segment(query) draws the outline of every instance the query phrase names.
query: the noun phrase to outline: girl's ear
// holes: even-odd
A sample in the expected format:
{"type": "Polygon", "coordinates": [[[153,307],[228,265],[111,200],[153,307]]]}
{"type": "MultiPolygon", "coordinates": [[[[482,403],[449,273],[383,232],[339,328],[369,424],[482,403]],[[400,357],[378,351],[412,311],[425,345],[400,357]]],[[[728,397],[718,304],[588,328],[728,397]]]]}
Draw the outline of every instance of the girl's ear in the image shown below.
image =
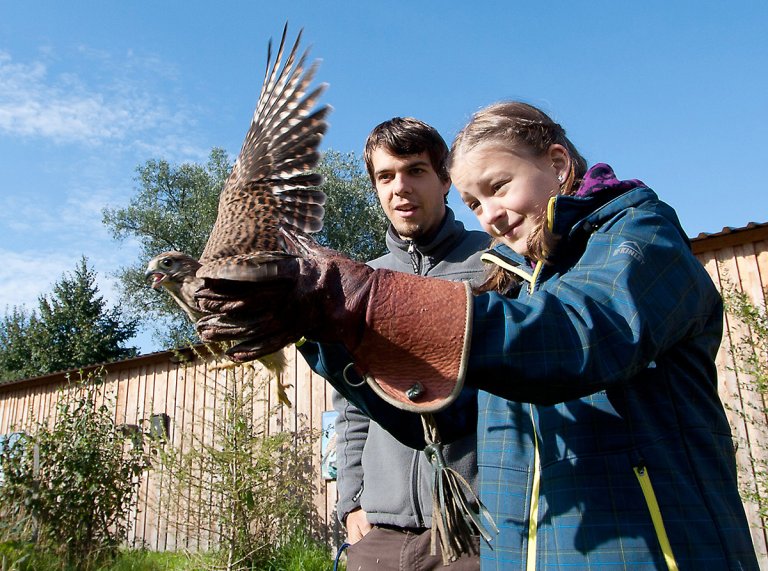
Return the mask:
{"type": "Polygon", "coordinates": [[[547,151],[549,159],[551,160],[555,175],[560,183],[564,182],[570,173],[571,163],[570,155],[564,146],[559,144],[552,144],[547,151]]]}

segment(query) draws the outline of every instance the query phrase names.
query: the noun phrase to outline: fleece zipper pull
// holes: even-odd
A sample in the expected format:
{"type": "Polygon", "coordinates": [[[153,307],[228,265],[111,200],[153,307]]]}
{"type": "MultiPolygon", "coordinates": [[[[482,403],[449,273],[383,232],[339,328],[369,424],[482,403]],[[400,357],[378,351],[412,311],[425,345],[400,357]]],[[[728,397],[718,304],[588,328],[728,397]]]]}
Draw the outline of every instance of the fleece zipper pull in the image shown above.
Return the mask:
{"type": "Polygon", "coordinates": [[[410,257],[413,273],[420,276],[421,270],[421,257],[419,253],[416,249],[414,242],[409,239],[407,251],[410,257]]]}

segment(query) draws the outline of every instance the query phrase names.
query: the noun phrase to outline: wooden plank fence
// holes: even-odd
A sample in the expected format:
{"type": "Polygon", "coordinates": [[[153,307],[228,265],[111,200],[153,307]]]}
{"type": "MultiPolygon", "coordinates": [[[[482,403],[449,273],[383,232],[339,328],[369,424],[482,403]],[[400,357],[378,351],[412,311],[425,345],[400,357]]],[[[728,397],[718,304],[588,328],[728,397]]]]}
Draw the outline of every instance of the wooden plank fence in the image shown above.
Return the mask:
{"type": "MultiPolygon", "coordinates": [[[[227,382],[226,371],[218,369],[219,361],[195,358],[180,360],[170,351],[105,365],[103,399],[113,403],[115,424],[147,427],[153,415],[167,414],[170,419],[169,441],[176,447],[188,450],[195,438],[211,445],[214,425],[221,410],[221,396],[227,382]]],[[[128,545],[156,550],[205,549],[216,543],[216,537],[207,524],[190,530],[178,524],[179,516],[189,508],[189,493],[179,498],[167,498],[167,487],[161,485],[167,475],[158,469],[147,471],[140,482],[138,506],[130,515],[131,524],[128,545]]],[[[253,400],[255,418],[263,420],[270,410],[278,410],[267,419],[268,435],[284,430],[296,433],[304,428],[321,429],[322,412],[332,409],[330,388],[323,379],[312,372],[293,346],[287,349],[289,364],[281,382],[290,385],[288,393],[292,408],[278,406],[276,383],[261,367],[257,371],[259,391],[253,400]]],[[[64,373],[0,385],[0,435],[26,429],[32,425],[32,418],[54,424],[58,397],[66,398],[72,388],[64,373]]],[[[314,514],[306,514],[313,525],[312,534],[333,548],[344,538],[334,511],[337,494],[335,481],[322,479],[320,472],[321,443],[317,438],[312,449],[314,514]]],[[[197,516],[201,518],[212,500],[202,492],[197,492],[197,516]]],[[[96,368],[84,369],[86,374],[96,368]]]]}

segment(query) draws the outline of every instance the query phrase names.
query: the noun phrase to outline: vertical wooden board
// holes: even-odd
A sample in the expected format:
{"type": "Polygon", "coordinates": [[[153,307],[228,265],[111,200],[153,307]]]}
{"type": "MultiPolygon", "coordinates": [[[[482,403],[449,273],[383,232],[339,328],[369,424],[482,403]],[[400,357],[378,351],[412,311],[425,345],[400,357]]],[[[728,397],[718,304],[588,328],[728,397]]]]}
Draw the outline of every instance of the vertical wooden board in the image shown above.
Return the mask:
{"type": "MultiPolygon", "coordinates": [[[[283,382],[283,379],[278,379],[274,373],[265,369],[260,367],[258,373],[265,385],[267,391],[269,406],[269,434],[274,435],[282,431],[284,424],[284,408],[278,396],[278,382],[283,382]]],[[[283,378],[286,377],[284,372],[283,378]]]]}
{"type": "MultiPolygon", "coordinates": [[[[165,476],[162,465],[157,465],[153,471],[155,476],[152,481],[151,494],[154,513],[154,523],[156,530],[157,541],[155,549],[161,551],[165,550],[167,530],[166,518],[164,513],[167,509],[163,492],[163,484],[165,476]]],[[[172,422],[173,403],[169,403],[169,387],[175,383],[177,365],[169,360],[159,367],[154,388],[153,407],[152,414],[167,414],[172,422]]]]}
{"type": "Polygon", "coordinates": [[[131,369],[127,371],[126,386],[125,414],[124,418],[124,422],[128,424],[138,424],[138,419],[140,418],[139,405],[140,392],[143,385],[142,380],[143,376],[140,373],[141,369],[131,369]]]}
{"type": "Polygon", "coordinates": [[[311,420],[312,414],[312,392],[313,374],[310,368],[302,356],[293,345],[286,349],[291,354],[295,368],[295,382],[296,386],[295,399],[295,411],[296,429],[300,430],[305,427],[310,429],[312,426],[311,420]]]}
{"type": "MultiPolygon", "coordinates": [[[[313,429],[318,432],[322,430],[322,414],[326,409],[325,405],[326,399],[326,384],[322,377],[313,374],[311,378],[311,392],[312,404],[310,421],[313,429]]],[[[322,521],[327,522],[328,520],[326,490],[319,469],[314,470],[315,486],[318,491],[317,497],[315,499],[315,507],[322,521]]],[[[319,438],[315,440],[312,448],[313,458],[312,467],[319,467],[321,456],[321,442],[319,438]]],[[[325,537],[326,529],[316,530],[325,537]]]]}
{"type": "Polygon", "coordinates": [[[254,372],[251,377],[251,389],[253,392],[252,404],[253,408],[253,425],[255,430],[265,430],[265,435],[269,433],[269,391],[268,386],[264,383],[262,378],[254,372]]]}
{"type": "Polygon", "coordinates": [[[126,370],[122,370],[117,374],[116,381],[115,414],[114,419],[117,426],[127,423],[126,415],[128,395],[129,377],[126,370]]]}
{"type": "Polygon", "coordinates": [[[9,406],[8,393],[6,392],[0,392],[0,435],[4,435],[9,432],[8,413],[8,404],[9,406]]]}
{"type": "Polygon", "coordinates": [[[297,370],[297,357],[295,347],[292,345],[282,349],[286,359],[286,367],[282,374],[278,377],[271,375],[273,385],[276,389],[279,382],[282,386],[285,394],[290,403],[290,406],[283,405],[281,410],[282,418],[282,422],[281,429],[290,431],[296,433],[298,429],[297,406],[298,385],[297,370]]]}
{"type": "Polygon", "coordinates": [[[765,240],[754,243],[757,260],[758,270],[760,274],[762,283],[764,290],[768,285],[768,240],[765,240]]]}
{"type": "MultiPolygon", "coordinates": [[[[178,448],[181,442],[181,430],[183,419],[183,401],[186,363],[180,360],[174,368],[173,376],[169,376],[167,399],[167,408],[170,418],[170,432],[167,446],[178,448]]],[[[161,527],[164,531],[164,541],[163,550],[175,551],[177,547],[176,531],[174,523],[178,515],[178,499],[171,494],[168,485],[172,474],[164,473],[160,492],[163,500],[163,509],[161,513],[162,521],[161,527]]]]}
{"type": "Polygon", "coordinates": [[[13,401],[13,393],[10,391],[0,392],[0,434],[6,434],[10,432],[11,422],[11,409],[13,401]]]}
{"type": "MultiPolygon", "coordinates": [[[[145,410],[146,412],[147,387],[151,382],[153,371],[152,367],[144,366],[137,371],[138,386],[136,395],[135,412],[135,423],[138,424],[142,431],[146,428],[144,421],[146,417],[145,410]]],[[[138,489],[138,503],[135,522],[135,529],[136,536],[134,546],[137,547],[147,540],[145,527],[146,519],[147,475],[146,473],[142,475],[140,485],[138,489]]]]}
{"type": "MultiPolygon", "coordinates": [[[[124,422],[129,425],[139,425],[139,407],[140,398],[142,387],[143,368],[133,368],[125,371],[125,399],[124,422]]],[[[140,547],[143,536],[143,530],[138,529],[139,514],[141,509],[141,482],[136,490],[137,498],[136,505],[132,508],[129,520],[131,523],[131,527],[127,542],[132,548],[140,547]]]]}
{"type": "Polygon", "coordinates": [[[56,388],[54,384],[46,384],[43,388],[42,410],[45,417],[45,424],[50,427],[52,424],[52,417],[54,414],[54,407],[56,388]]]}
{"type": "MultiPolygon", "coordinates": [[[[198,398],[202,402],[202,388],[204,384],[205,364],[201,359],[196,366],[187,368],[187,376],[185,385],[184,408],[184,429],[182,437],[182,451],[187,454],[195,445],[195,430],[198,422],[196,413],[198,408],[198,398]]],[[[191,524],[189,515],[193,509],[192,502],[193,491],[191,487],[184,490],[183,497],[179,498],[180,502],[180,510],[184,513],[186,522],[191,524]]],[[[184,529],[183,547],[188,549],[195,550],[199,547],[198,535],[192,533],[191,525],[186,525],[184,529]]]]}
{"type": "Polygon", "coordinates": [[[31,389],[30,400],[30,423],[34,423],[36,425],[45,421],[45,419],[42,414],[42,393],[41,386],[37,386],[31,389]]]}
{"type": "MultiPolygon", "coordinates": [[[[743,485],[750,481],[754,481],[754,473],[750,459],[750,448],[755,433],[740,415],[745,409],[745,402],[739,376],[735,370],[732,355],[732,346],[743,332],[743,326],[730,315],[726,314],[726,329],[716,363],[721,381],[720,390],[721,400],[734,409],[726,411],[738,444],[736,455],[740,479],[743,485]]],[[[728,278],[721,281],[725,287],[738,286],[738,268],[732,248],[724,248],[716,253],[720,275],[728,278]]],[[[756,505],[752,502],[744,502],[745,513],[749,522],[755,547],[758,553],[766,546],[761,527],[761,519],[756,505]]]]}
{"type": "Polygon", "coordinates": [[[12,422],[12,410],[15,408],[14,391],[5,391],[0,394],[0,434],[6,434],[11,432],[12,422]]]}
{"type": "Polygon", "coordinates": [[[49,419],[49,427],[53,427],[57,421],[59,405],[65,398],[63,386],[57,384],[51,394],[51,413],[49,419]]]}
{"type": "MultiPolygon", "coordinates": [[[[210,407],[212,399],[210,393],[212,386],[211,377],[216,375],[215,371],[211,370],[211,367],[206,367],[199,383],[199,391],[196,391],[195,420],[193,443],[201,443],[205,446],[209,441],[208,427],[211,417],[210,407]]],[[[201,488],[197,488],[189,501],[194,502],[195,516],[201,523],[199,533],[197,540],[199,549],[206,550],[209,546],[209,531],[205,515],[209,500],[209,495],[201,488]]],[[[198,480],[204,483],[206,476],[201,469],[198,480]]]]}
{"type": "Polygon", "coordinates": [[[739,276],[740,285],[743,292],[747,294],[751,301],[759,308],[764,307],[763,291],[757,255],[753,244],[745,244],[734,247],[734,254],[739,276]]]}
{"type": "Polygon", "coordinates": [[[17,402],[17,412],[18,424],[20,428],[24,430],[28,430],[27,422],[28,412],[28,408],[29,390],[25,386],[20,392],[19,398],[17,402]]]}
{"type": "MultiPolygon", "coordinates": [[[[169,445],[176,449],[180,448],[183,422],[184,394],[186,366],[186,362],[180,361],[175,368],[173,383],[169,383],[168,400],[168,407],[171,418],[171,425],[169,441],[169,445]]],[[[175,551],[177,547],[177,533],[175,525],[178,513],[179,498],[172,494],[168,488],[168,481],[173,475],[165,473],[162,490],[165,501],[165,507],[162,513],[165,521],[165,544],[164,549],[168,551],[175,551]]]]}
{"type": "MultiPolygon", "coordinates": [[[[155,512],[157,507],[153,504],[152,491],[156,484],[156,474],[154,469],[144,473],[143,507],[143,538],[149,549],[153,550],[157,549],[157,533],[155,512]]],[[[150,420],[155,408],[155,386],[163,375],[166,365],[162,363],[157,363],[147,371],[144,398],[143,427],[145,431],[145,439],[149,437],[150,425],[150,420]]]]}
{"type": "MultiPolygon", "coordinates": [[[[337,501],[337,489],[335,480],[323,480],[326,499],[326,543],[333,548],[337,547],[336,526],[337,519],[335,510],[337,501]]],[[[329,384],[325,383],[321,377],[317,376],[317,381],[323,381],[325,389],[325,403],[324,407],[326,411],[334,410],[332,397],[333,393],[333,389],[329,384]]],[[[322,459],[322,451],[320,457],[322,459]]]]}
{"type": "Polygon", "coordinates": [[[19,412],[20,407],[20,403],[22,396],[22,392],[18,389],[13,391],[10,402],[10,413],[9,417],[10,421],[10,427],[12,431],[17,431],[21,428],[20,424],[21,418],[19,412]]]}

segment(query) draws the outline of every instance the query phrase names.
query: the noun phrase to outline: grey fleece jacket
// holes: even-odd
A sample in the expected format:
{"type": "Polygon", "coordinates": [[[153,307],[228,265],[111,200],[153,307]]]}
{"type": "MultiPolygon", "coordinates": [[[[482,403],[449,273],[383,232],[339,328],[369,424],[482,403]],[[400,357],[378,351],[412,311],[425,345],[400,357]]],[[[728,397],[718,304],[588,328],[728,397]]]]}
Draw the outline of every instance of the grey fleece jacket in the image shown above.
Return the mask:
{"type": "MultiPolygon", "coordinates": [[[[336,421],[337,447],[337,485],[339,496],[336,513],[343,523],[347,514],[359,506],[367,512],[368,521],[372,524],[419,528],[431,526],[432,501],[431,491],[432,469],[423,452],[403,445],[375,422],[370,420],[357,408],[334,391],[333,396],[334,407],[339,413],[336,421]]],[[[373,268],[382,268],[457,281],[481,282],[484,271],[480,256],[489,246],[489,238],[486,233],[466,230],[461,222],[457,221],[452,211],[446,207],[446,215],[436,235],[424,243],[402,240],[390,225],[386,238],[389,253],[368,263],[373,268]]],[[[445,458],[449,465],[468,480],[476,492],[477,459],[475,432],[444,447],[445,458]]]]}

